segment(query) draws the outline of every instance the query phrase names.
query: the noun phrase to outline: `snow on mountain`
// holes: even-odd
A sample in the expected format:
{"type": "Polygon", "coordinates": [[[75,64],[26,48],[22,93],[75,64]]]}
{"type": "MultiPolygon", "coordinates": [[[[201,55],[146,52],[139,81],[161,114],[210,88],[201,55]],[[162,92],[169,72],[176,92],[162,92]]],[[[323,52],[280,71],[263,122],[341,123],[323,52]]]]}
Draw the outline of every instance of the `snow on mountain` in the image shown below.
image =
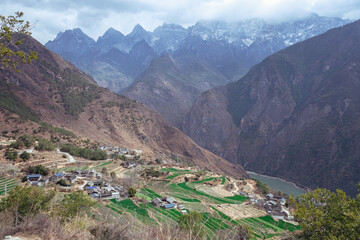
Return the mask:
{"type": "MultiPolygon", "coordinates": [[[[245,74],[249,68],[271,54],[286,47],[325,32],[330,29],[349,23],[351,21],[338,18],[321,17],[313,13],[307,18],[297,21],[274,24],[266,22],[262,19],[252,19],[236,22],[212,21],[200,21],[186,29],[179,25],[173,24],[163,24],[152,32],[146,31],[140,24],[136,25],[131,33],[125,36],[120,32],[112,28],[108,29],[96,42],[85,34],[79,29],[69,30],[59,33],[55,39],[46,43],[47,47],[72,62],[84,71],[92,75],[96,80],[102,73],[94,71],[93,66],[105,64],[111,68],[113,72],[120,71],[118,76],[126,76],[130,82],[137,77],[138,71],[130,71],[131,74],[122,71],[125,67],[123,63],[130,69],[136,69],[138,65],[145,69],[153,58],[166,53],[177,55],[191,54],[207,62],[231,80],[236,80],[245,74]],[[122,54],[120,62],[109,58],[108,52],[113,48],[117,48],[122,54]],[[145,54],[136,53],[132,49],[142,41],[141,48],[145,49],[145,54]]],[[[107,82],[102,77],[102,83],[107,82]]]]}

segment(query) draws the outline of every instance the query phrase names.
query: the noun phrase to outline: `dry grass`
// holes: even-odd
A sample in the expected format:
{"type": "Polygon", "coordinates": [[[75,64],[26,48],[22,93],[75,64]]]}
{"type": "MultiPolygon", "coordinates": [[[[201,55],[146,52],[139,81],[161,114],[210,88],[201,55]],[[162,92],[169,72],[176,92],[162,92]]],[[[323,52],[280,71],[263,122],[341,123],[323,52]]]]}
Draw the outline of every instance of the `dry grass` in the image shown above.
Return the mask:
{"type": "Polygon", "coordinates": [[[3,238],[8,235],[27,236],[31,236],[36,237],[43,240],[64,240],[77,239],[81,240],[89,239],[90,235],[85,231],[69,229],[63,227],[58,219],[54,218],[51,218],[45,214],[41,214],[31,217],[24,218],[18,226],[14,226],[13,223],[14,222],[11,214],[8,214],[3,212],[0,216],[0,225],[1,223],[0,232],[0,238],[4,239],[3,238]]]}
{"type": "MultiPolygon", "coordinates": [[[[40,214],[35,216],[24,218],[18,226],[13,225],[13,218],[11,213],[2,212],[0,216],[0,239],[3,239],[6,235],[18,236],[23,239],[42,240],[68,240],[72,239],[83,240],[129,240],[133,239],[150,240],[199,240],[206,239],[206,236],[197,236],[188,231],[180,229],[179,226],[169,225],[151,226],[139,225],[132,221],[122,224],[116,221],[112,223],[106,221],[100,222],[85,217],[77,218],[70,222],[63,224],[55,217],[50,217],[45,214],[40,214]]],[[[224,231],[218,232],[212,239],[224,239],[224,237],[229,240],[239,240],[246,239],[243,230],[237,227],[224,231]]]]}

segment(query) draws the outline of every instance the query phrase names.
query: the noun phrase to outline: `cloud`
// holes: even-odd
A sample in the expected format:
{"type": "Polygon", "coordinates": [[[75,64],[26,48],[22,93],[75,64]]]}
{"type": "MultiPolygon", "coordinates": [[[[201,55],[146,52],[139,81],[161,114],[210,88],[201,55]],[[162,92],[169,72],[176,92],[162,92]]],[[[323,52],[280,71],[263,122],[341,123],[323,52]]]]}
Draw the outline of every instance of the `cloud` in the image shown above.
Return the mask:
{"type": "Polygon", "coordinates": [[[323,16],[339,17],[355,19],[360,18],[360,1],[356,0],[256,0],[249,1],[245,0],[108,0],[104,1],[84,0],[71,0],[67,1],[59,0],[2,0],[0,4],[1,15],[10,15],[17,11],[23,11],[26,19],[33,23],[36,22],[36,26],[33,30],[33,36],[43,43],[54,38],[59,31],[80,27],[86,34],[95,39],[106,31],[111,26],[127,35],[138,22],[147,30],[152,30],[163,23],[176,23],[185,26],[193,24],[199,20],[214,20],[235,21],[258,17],[273,22],[280,22],[301,19],[313,12],[323,16]]]}

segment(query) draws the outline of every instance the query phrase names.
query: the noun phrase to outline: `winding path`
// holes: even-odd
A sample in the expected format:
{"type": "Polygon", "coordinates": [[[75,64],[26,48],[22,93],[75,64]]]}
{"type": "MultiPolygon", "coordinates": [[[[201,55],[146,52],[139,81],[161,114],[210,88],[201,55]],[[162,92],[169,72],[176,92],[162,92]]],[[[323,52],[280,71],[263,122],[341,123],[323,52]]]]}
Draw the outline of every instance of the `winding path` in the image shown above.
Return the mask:
{"type": "Polygon", "coordinates": [[[73,156],[66,152],[61,152],[60,149],[57,149],[57,152],[64,154],[67,156],[68,156],[69,160],[69,162],[76,162],[76,161],[73,157],[73,156]]]}
{"type": "Polygon", "coordinates": [[[236,183],[237,182],[234,182],[235,190],[232,190],[232,193],[237,194],[238,194],[239,189],[236,183]]]}

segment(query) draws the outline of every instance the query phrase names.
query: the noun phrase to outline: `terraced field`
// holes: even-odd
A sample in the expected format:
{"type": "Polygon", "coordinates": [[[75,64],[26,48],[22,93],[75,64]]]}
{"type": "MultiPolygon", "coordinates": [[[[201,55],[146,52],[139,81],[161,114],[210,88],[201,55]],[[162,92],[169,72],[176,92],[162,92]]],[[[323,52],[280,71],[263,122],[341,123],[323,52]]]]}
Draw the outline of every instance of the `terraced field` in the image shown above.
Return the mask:
{"type": "Polygon", "coordinates": [[[164,168],[160,169],[160,171],[165,172],[173,173],[172,174],[164,179],[169,180],[171,180],[177,177],[178,176],[183,175],[189,173],[194,173],[194,171],[187,170],[183,170],[172,168],[164,168]]]}
{"type": "Polygon", "coordinates": [[[0,177],[0,195],[6,194],[5,193],[5,184],[7,188],[7,192],[8,192],[12,189],[16,187],[18,185],[18,181],[15,179],[8,179],[0,177]]]}
{"type": "Polygon", "coordinates": [[[178,195],[181,194],[181,197],[184,198],[194,199],[196,196],[196,199],[206,202],[216,204],[221,204],[225,203],[232,204],[240,204],[244,202],[248,198],[238,195],[237,195],[233,197],[224,197],[226,198],[215,197],[205,193],[197,190],[194,188],[189,187],[186,182],[182,182],[184,183],[173,183],[168,186],[169,190],[178,193],[178,195]]]}
{"type": "Polygon", "coordinates": [[[271,216],[267,215],[267,216],[255,218],[249,218],[241,219],[236,221],[237,223],[249,226],[253,231],[254,233],[254,237],[259,238],[271,238],[275,236],[280,236],[282,232],[286,231],[290,231],[290,232],[301,229],[300,226],[296,226],[292,224],[285,222],[281,220],[277,221],[272,218],[271,216]]]}
{"type": "Polygon", "coordinates": [[[131,199],[127,199],[117,202],[116,200],[112,199],[110,205],[106,205],[111,209],[120,214],[122,214],[125,212],[127,212],[136,217],[142,222],[146,224],[154,224],[156,223],[154,219],[150,217],[148,212],[147,207],[148,209],[150,204],[146,204],[142,206],[139,206],[135,204],[134,203],[131,199]]]}
{"type": "MultiPolygon", "coordinates": [[[[299,227],[286,222],[274,220],[271,216],[264,216],[258,215],[255,217],[238,219],[234,216],[230,216],[221,211],[222,208],[225,211],[229,208],[233,209],[233,211],[242,210],[242,206],[246,208],[251,208],[251,206],[242,204],[246,199],[246,197],[236,195],[228,197],[220,197],[211,195],[195,189],[196,186],[204,182],[213,180],[219,177],[209,177],[202,180],[190,182],[176,183],[172,183],[168,181],[152,182],[148,183],[147,187],[139,189],[137,193],[138,197],[145,200],[138,203],[134,202],[130,199],[123,200],[118,202],[113,200],[106,206],[118,214],[124,215],[128,214],[132,215],[144,223],[149,225],[156,224],[177,224],[181,213],[178,209],[166,209],[154,207],[149,201],[154,198],[169,196],[173,197],[180,203],[184,205],[186,210],[195,210],[201,212],[203,217],[201,222],[208,239],[213,239],[217,231],[228,229],[230,230],[235,228],[239,225],[247,225],[253,232],[252,239],[267,239],[283,235],[287,231],[294,231],[299,229],[299,227]]],[[[162,171],[166,171],[178,174],[179,170],[170,168],[162,171]]],[[[226,178],[220,178],[223,185],[226,181],[226,178]]]]}

